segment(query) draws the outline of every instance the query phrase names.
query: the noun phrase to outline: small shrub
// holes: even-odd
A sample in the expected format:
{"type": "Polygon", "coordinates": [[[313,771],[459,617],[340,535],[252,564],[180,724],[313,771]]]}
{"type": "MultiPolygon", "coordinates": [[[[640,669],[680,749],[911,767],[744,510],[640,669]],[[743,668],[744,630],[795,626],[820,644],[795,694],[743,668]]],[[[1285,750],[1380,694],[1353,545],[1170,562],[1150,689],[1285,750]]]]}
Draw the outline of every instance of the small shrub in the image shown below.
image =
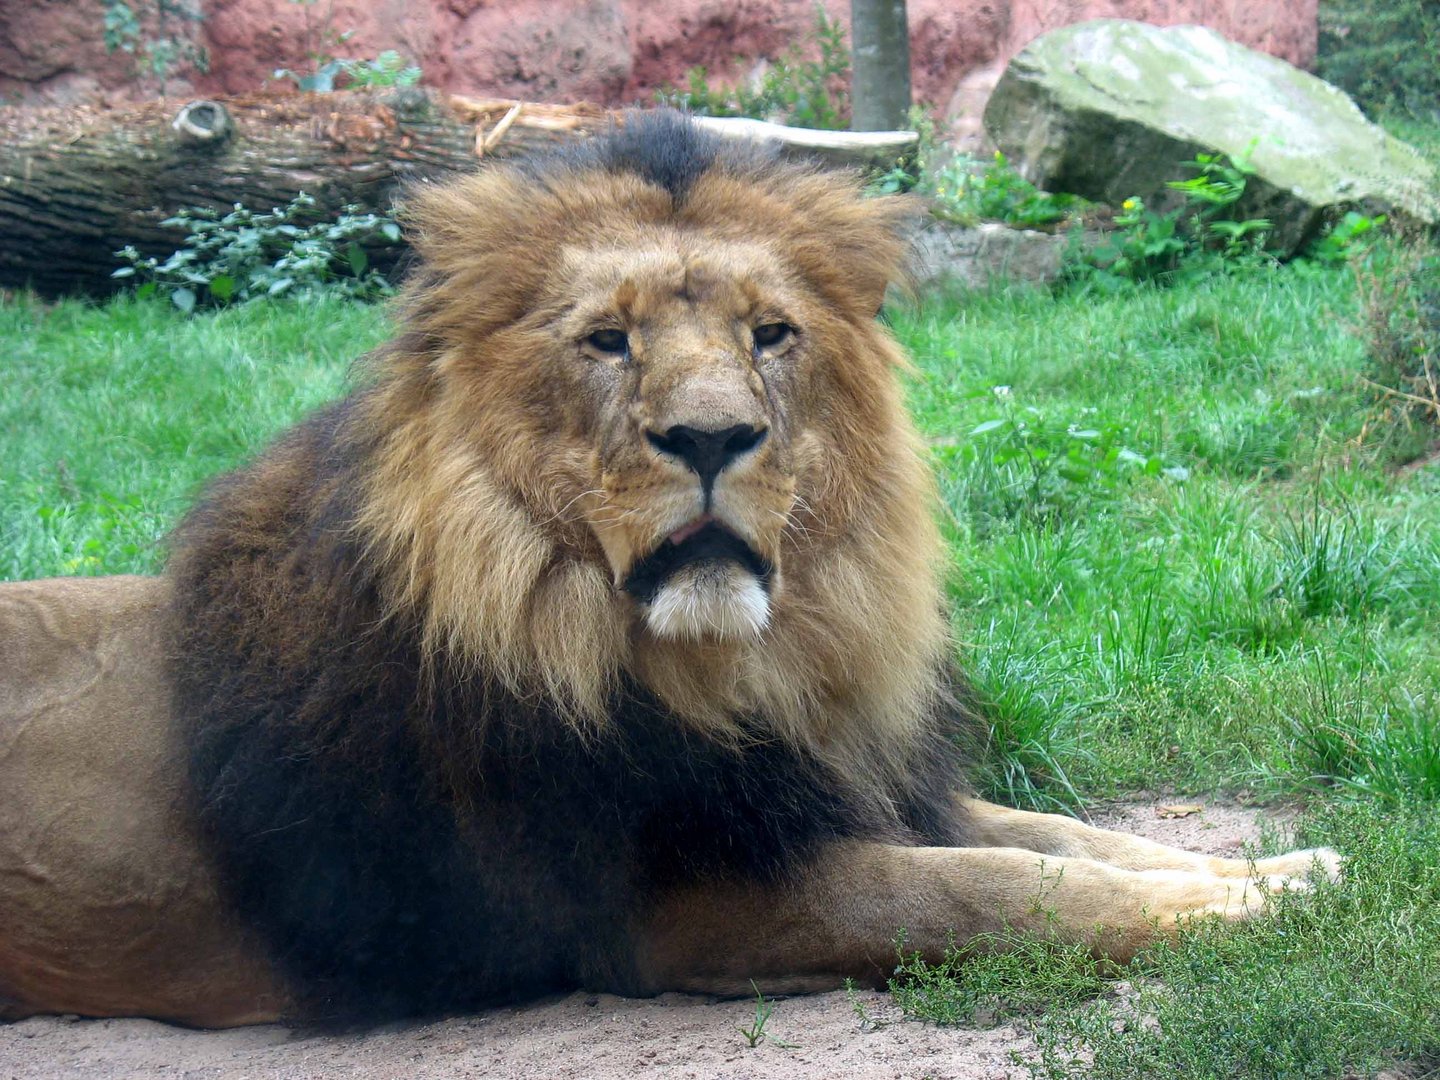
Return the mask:
{"type": "Polygon", "coordinates": [[[815,28],[809,41],[795,46],[771,63],[753,83],[727,87],[711,87],[705,67],[691,68],[684,88],[665,88],[656,93],[656,102],[707,116],[743,116],[808,128],[842,130],[848,127],[850,56],[843,27],[817,4],[815,28]],[[810,54],[818,54],[818,59],[808,59],[810,54]]]}
{"type": "Polygon", "coordinates": [[[1440,250],[1428,245],[1374,253],[1358,270],[1363,317],[1362,332],[1369,356],[1373,384],[1396,419],[1440,424],[1440,250]]]}
{"type": "Polygon", "coordinates": [[[1106,240],[1090,249],[1077,248],[1070,253],[1065,279],[1066,283],[1090,283],[1108,291],[1138,284],[1168,285],[1224,270],[1265,265],[1272,261],[1264,255],[1264,242],[1272,224],[1268,220],[1235,218],[1231,210],[1242,198],[1255,171],[1246,153],[1231,158],[1219,153],[1201,154],[1183,165],[1195,171],[1195,176],[1167,183],[1184,199],[1181,207],[1162,213],[1148,209],[1138,196],[1125,200],[1113,223],[1118,227],[1106,240]]]}
{"type": "Polygon", "coordinates": [[[1066,222],[1084,203],[1076,196],[1042,192],[1018,173],[1001,152],[997,151],[987,163],[959,154],[932,176],[920,189],[932,197],[934,214],[943,219],[966,225],[982,221],[995,221],[1021,228],[1046,228],[1066,222]]]}
{"type": "Polygon", "coordinates": [[[1430,0],[1322,0],[1319,6],[1320,31],[1316,66],[1317,74],[1351,94],[1371,114],[1396,108],[1422,120],[1440,119],[1440,69],[1434,60],[1440,51],[1440,6],[1430,0]]]}
{"type": "Polygon", "coordinates": [[[359,206],[345,206],[337,219],[298,223],[315,207],[315,198],[302,193],[285,206],[264,215],[237,204],[227,215],[205,208],[182,211],[162,224],[187,230],[186,242],[166,259],[144,257],[131,245],[116,254],[129,265],[114,271],[113,278],[140,278],[140,295],[163,294],[187,314],[199,305],[243,302],[286,294],[325,292],[357,299],[375,299],[393,292],[385,277],[370,267],[364,244],[396,244],[402,235],[396,222],[379,215],[359,212],[359,206]]]}

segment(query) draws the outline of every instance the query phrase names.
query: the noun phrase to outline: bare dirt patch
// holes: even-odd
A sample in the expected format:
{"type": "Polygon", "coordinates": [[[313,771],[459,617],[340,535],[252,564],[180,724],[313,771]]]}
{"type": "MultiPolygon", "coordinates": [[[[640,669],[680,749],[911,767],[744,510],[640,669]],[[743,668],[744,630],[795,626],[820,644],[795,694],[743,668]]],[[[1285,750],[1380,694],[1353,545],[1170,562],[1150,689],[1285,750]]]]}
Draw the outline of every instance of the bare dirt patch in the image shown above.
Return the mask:
{"type": "MultiPolygon", "coordinates": [[[[484,1077],[488,1080],[616,1080],[648,1076],[695,1080],[815,1080],[845,1077],[860,1080],[995,1080],[1025,1075],[1011,1063],[1011,1052],[1033,1049],[1027,1034],[1013,1023],[986,1029],[945,1029],[902,1021],[887,995],[867,992],[857,996],[867,1013],[883,1025],[864,1031],[849,998],[838,992],[779,1000],[765,1029],[791,1049],[770,1041],[751,1049],[738,1029],[754,1022],[754,1003],[670,995],[644,1000],[581,994],[420,1025],[390,1026],[359,1034],[321,1035],[271,1025],[227,1031],[197,1031],[141,1020],[32,1019],[0,1026],[0,1080],[157,1077],[203,1080],[346,1078],[373,1080],[484,1077]]],[[[1210,804],[1206,800],[1172,797],[1105,806],[1091,813],[1094,823],[1197,851],[1233,857],[1260,836],[1263,822],[1284,829],[1288,815],[1250,807],[1210,804]]]]}

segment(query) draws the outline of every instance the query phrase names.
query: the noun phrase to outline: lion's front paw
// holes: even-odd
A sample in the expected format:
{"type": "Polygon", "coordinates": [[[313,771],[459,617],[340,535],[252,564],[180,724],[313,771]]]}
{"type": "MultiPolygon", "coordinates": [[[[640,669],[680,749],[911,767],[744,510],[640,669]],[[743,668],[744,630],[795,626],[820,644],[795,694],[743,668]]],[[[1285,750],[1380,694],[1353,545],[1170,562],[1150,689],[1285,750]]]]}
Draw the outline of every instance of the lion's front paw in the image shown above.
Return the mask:
{"type": "Polygon", "coordinates": [[[1255,861],[1254,873],[1266,877],[1282,877],[1303,880],[1309,879],[1313,874],[1330,881],[1338,881],[1342,873],[1343,860],[1339,853],[1329,848],[1314,848],[1292,852],[1279,856],[1255,861]]]}
{"type": "Polygon", "coordinates": [[[1307,892],[1317,880],[1339,880],[1343,861],[1336,851],[1322,848],[1294,852],[1253,863],[1251,877],[1213,877],[1198,874],[1189,888],[1184,890],[1172,914],[1182,921],[1196,916],[1217,915],[1228,920],[1240,920],[1262,912],[1275,896],[1283,892],[1307,892]]]}
{"type": "MultiPolygon", "coordinates": [[[[1165,927],[1183,924],[1198,917],[1217,916],[1227,920],[1245,919],[1263,912],[1274,896],[1284,892],[1300,892],[1312,888],[1308,872],[1317,861],[1310,852],[1304,861],[1297,858],[1301,853],[1292,853],[1280,872],[1265,872],[1266,867],[1258,867],[1251,877],[1226,877],[1204,874],[1163,871],[1142,872],[1142,876],[1153,880],[1151,899],[1146,913],[1165,927]]],[[[1339,867],[1337,858],[1332,862],[1318,860],[1328,873],[1332,866],[1339,867]]],[[[1280,864],[1281,859],[1266,862],[1280,864]]]]}

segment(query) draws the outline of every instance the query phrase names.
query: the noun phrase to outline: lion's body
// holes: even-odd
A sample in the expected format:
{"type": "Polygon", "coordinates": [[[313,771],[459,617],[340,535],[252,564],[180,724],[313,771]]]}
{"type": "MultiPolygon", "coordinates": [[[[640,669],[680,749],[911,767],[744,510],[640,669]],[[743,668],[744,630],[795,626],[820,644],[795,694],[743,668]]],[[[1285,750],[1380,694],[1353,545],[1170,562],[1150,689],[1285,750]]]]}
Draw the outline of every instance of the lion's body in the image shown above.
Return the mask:
{"type": "Polygon", "coordinates": [[[311,1009],[353,1015],[434,1012],[583,985],[644,991],[632,939],[655,897],[705,877],[771,880],[838,837],[951,845],[959,840],[951,793],[958,781],[949,742],[937,737],[906,787],[855,784],[806,750],[777,741],[756,722],[740,749],[679,724],[642,687],[622,678],[612,691],[603,732],[583,740],[553,706],[435,659],[425,674],[413,626],[381,616],[375,583],[328,515],[352,512],[331,506],[327,493],[355,491],[364,478],[344,474],[347,410],[323,412],[271,451],[255,471],[232,476],[182,531],[176,564],[180,715],[207,718],[189,730],[191,781],[215,857],[241,911],[261,931],[311,1009]],[[276,485],[276,475],[303,477],[303,486],[276,485]],[[266,612],[264,626],[246,627],[251,612],[266,612]]]}
{"type": "MultiPolygon", "coordinates": [[[[412,218],[423,263],[407,295],[403,334],[371,360],[369,381],[210,490],[176,533],[165,579],[0,586],[0,643],[20,642],[0,692],[0,1010],[138,1013],[213,1025],[277,1016],[357,1018],[437,1012],[583,985],[625,992],[803,990],[884,974],[899,927],[925,952],[1008,920],[1033,921],[1041,851],[1062,876],[1044,887],[1066,932],[1124,956],[1154,935],[1148,916],[1249,907],[1245,868],[963,798],[964,714],[951,691],[930,480],[894,376],[901,355],[873,317],[903,253],[894,202],[859,199],[851,182],[710,143],[681,121],[659,119],[530,167],[492,170],[419,198],[412,218]]],[[[1261,872],[1294,873],[1310,862],[1301,854],[1261,872]]]]}
{"type": "Polygon", "coordinates": [[[203,1024],[234,1024],[275,1017],[284,995],[261,951],[246,940],[219,900],[214,874],[197,841],[188,798],[182,733],[171,717],[162,652],[163,618],[170,589],[163,579],[120,577],[0,585],[0,929],[0,1019],[43,1011],[109,1015],[151,1015],[203,1024]]]}

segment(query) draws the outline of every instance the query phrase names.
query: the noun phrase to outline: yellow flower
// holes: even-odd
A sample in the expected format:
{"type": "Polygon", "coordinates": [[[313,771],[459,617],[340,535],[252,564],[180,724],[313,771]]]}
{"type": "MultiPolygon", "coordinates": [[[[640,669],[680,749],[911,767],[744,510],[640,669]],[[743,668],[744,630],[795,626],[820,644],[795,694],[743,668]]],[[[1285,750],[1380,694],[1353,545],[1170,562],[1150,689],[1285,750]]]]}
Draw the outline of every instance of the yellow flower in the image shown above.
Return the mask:
{"type": "Polygon", "coordinates": [[[1137,200],[1133,198],[1125,200],[1122,204],[1122,209],[1128,212],[1134,210],[1137,205],[1137,200]]]}

